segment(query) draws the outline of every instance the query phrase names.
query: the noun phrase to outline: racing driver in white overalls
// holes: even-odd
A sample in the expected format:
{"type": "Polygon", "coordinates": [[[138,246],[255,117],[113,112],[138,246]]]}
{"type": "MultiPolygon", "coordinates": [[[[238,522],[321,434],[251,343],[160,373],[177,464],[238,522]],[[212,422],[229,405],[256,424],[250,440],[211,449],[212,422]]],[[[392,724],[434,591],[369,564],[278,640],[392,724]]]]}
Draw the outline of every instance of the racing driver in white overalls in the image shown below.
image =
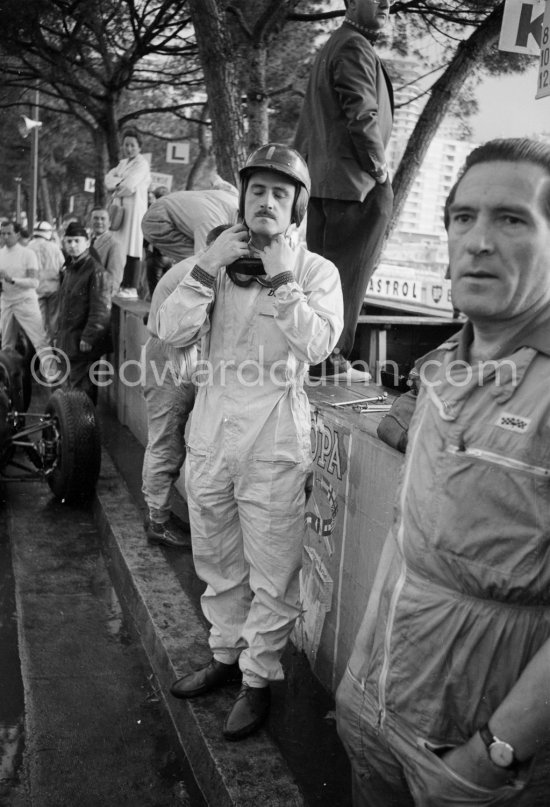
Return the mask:
{"type": "Polygon", "coordinates": [[[335,345],[343,325],[343,305],[339,274],[333,263],[297,244],[294,232],[305,215],[310,187],[308,168],[298,152],[286,146],[271,143],[254,150],[241,170],[240,223],[229,228],[200,256],[197,264],[162,305],[157,316],[159,338],[181,348],[201,339],[202,372],[195,378],[198,388],[189,431],[186,464],[186,486],[196,573],[207,585],[200,604],[211,626],[209,640],[212,656],[210,663],[181,677],[171,688],[173,696],[184,698],[199,696],[242,674],[242,687],[222,729],[226,739],[238,740],[254,732],[268,716],[270,701],[269,682],[283,679],[280,658],[299,612],[299,577],[305,528],[306,483],[311,466],[310,411],[303,385],[309,365],[323,362],[335,345]]]}

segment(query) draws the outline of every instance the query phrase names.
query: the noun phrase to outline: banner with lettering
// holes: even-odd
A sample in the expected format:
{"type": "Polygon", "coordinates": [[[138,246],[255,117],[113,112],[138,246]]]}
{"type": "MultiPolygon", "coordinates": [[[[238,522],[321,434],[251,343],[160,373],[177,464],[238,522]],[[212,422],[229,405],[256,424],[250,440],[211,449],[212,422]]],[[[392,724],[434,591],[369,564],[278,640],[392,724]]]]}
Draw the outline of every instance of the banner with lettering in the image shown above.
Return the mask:
{"type": "Polygon", "coordinates": [[[338,568],[340,548],[345,527],[344,518],[350,451],[350,431],[345,427],[324,421],[320,413],[316,410],[312,415],[312,442],[314,453],[314,481],[313,490],[306,507],[306,521],[307,531],[300,582],[301,598],[301,614],[295,626],[293,638],[294,643],[304,651],[313,665],[317,655],[326,615],[332,607],[334,581],[333,577],[338,568]]]}
{"type": "Polygon", "coordinates": [[[499,49],[505,51],[526,54],[539,55],[540,51],[543,29],[543,18],[546,4],[546,0],[506,0],[499,43],[499,49]]]}
{"type": "Polygon", "coordinates": [[[394,308],[421,314],[433,314],[437,316],[452,314],[453,309],[451,295],[451,281],[431,274],[421,273],[411,268],[395,265],[381,264],[373,274],[369,281],[365,297],[365,303],[384,305],[390,304],[394,308]]]}

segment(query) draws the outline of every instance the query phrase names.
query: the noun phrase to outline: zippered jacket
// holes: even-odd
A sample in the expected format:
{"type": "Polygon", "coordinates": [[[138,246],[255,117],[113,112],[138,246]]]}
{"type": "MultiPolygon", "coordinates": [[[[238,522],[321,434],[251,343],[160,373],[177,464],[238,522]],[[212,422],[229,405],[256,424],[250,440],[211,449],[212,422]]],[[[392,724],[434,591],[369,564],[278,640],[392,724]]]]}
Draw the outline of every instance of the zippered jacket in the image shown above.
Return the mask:
{"type": "Polygon", "coordinates": [[[527,664],[550,635],[550,350],[548,316],[534,338],[528,339],[502,360],[472,367],[460,357],[466,330],[422,359],[420,393],[411,424],[395,520],[386,543],[367,609],[350,662],[350,671],[379,703],[379,725],[392,716],[405,721],[418,735],[437,742],[462,744],[491,716],[520,676],[527,664]]]}
{"type": "Polygon", "coordinates": [[[299,246],[291,280],[276,288],[255,283],[245,288],[233,284],[223,268],[210,288],[199,279],[204,273],[196,267],[186,275],[157,312],[158,337],[179,348],[194,344],[201,338],[201,359],[195,380],[198,390],[192,417],[188,443],[190,449],[204,456],[218,455],[223,446],[243,457],[303,463],[311,454],[309,403],[303,386],[308,364],[320,363],[330,354],[342,329],[343,304],[339,274],[333,263],[299,246]]]}
{"type": "Polygon", "coordinates": [[[66,263],[60,293],[60,305],[59,328],[57,336],[56,346],[65,352],[71,360],[82,356],[79,345],[82,339],[92,345],[92,351],[85,354],[90,360],[112,350],[110,331],[111,309],[110,280],[102,265],[86,252],[77,259],[66,263]]]}

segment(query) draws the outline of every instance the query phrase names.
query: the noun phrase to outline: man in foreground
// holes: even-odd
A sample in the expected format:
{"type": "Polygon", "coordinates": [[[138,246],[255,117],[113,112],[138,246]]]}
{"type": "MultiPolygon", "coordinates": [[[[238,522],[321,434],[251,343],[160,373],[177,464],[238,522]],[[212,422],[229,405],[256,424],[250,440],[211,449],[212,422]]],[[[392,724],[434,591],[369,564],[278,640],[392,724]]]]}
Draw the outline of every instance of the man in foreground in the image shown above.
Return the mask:
{"type": "Polygon", "coordinates": [[[311,458],[309,405],[303,387],[308,365],[321,361],[331,352],[342,326],[342,299],[338,272],[332,263],[294,244],[292,232],[305,215],[309,190],[309,173],[299,153],[280,144],[267,144],[252,153],[241,171],[240,214],[243,222],[222,232],[158,312],[159,337],[177,345],[191,344],[201,335],[202,373],[197,373],[197,396],[191,419],[186,462],[186,481],[195,570],[208,585],[202,597],[202,609],[211,626],[209,641],[213,659],[204,667],[181,677],[172,687],[172,695],[183,698],[199,696],[242,674],[242,688],[223,726],[224,737],[236,741],[254,732],[268,716],[270,701],[269,683],[284,678],[280,658],[299,612],[299,577],[305,528],[304,513],[311,458]]]}
{"type": "Polygon", "coordinates": [[[469,319],[462,332],[420,361],[420,391],[410,430],[397,515],[388,536],[355,648],[337,694],[338,726],[352,763],[355,807],[534,804],[531,777],[537,770],[537,754],[548,754],[550,734],[550,391],[550,146],[527,139],[492,141],[473,151],[445,206],[454,303],[469,319]]]}

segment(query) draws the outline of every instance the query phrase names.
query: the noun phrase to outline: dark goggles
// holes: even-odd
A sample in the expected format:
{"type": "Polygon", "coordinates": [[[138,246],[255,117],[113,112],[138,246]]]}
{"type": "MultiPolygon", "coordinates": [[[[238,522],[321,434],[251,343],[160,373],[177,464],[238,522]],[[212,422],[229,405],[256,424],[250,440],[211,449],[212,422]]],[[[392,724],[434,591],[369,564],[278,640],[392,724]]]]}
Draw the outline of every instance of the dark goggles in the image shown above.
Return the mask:
{"type": "Polygon", "coordinates": [[[268,287],[272,286],[271,280],[266,274],[261,259],[249,256],[237,259],[236,261],[226,267],[226,271],[232,282],[241,287],[248,287],[256,280],[261,286],[268,287]]]}

